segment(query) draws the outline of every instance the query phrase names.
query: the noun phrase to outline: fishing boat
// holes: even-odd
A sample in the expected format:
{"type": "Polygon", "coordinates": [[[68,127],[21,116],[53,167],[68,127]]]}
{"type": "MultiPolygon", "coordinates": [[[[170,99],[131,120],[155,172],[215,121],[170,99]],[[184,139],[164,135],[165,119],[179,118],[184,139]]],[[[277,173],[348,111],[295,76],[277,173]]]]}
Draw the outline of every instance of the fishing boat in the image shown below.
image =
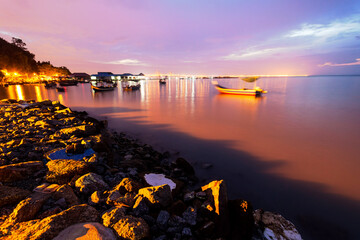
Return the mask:
{"type": "Polygon", "coordinates": [[[259,96],[264,93],[266,93],[268,92],[264,90],[259,87],[256,87],[253,89],[244,88],[238,89],[227,88],[220,85],[219,85],[217,81],[212,81],[212,83],[219,92],[223,94],[243,95],[254,96],[259,96]]]}
{"type": "Polygon", "coordinates": [[[105,91],[111,91],[115,89],[117,85],[116,83],[105,81],[100,81],[99,83],[98,81],[95,85],[91,84],[91,88],[96,92],[105,91]]]}
{"type": "Polygon", "coordinates": [[[60,78],[59,76],[59,82],[60,86],[76,86],[78,83],[78,81],[73,78],[69,77],[65,77],[61,76],[60,78]]]}
{"type": "Polygon", "coordinates": [[[128,85],[123,87],[123,90],[128,91],[132,91],[141,89],[140,88],[140,84],[136,84],[138,85],[128,85]]]}
{"type": "Polygon", "coordinates": [[[137,83],[140,81],[126,81],[125,83],[124,81],[122,86],[124,91],[130,91],[139,90],[140,88],[140,83],[137,83]]]}

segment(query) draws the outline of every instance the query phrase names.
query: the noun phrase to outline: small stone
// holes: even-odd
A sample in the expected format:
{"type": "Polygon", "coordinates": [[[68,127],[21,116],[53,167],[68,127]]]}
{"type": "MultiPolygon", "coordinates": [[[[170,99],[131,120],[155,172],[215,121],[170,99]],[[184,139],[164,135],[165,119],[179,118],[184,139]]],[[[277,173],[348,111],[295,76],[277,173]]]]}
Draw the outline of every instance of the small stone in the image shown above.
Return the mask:
{"type": "Polygon", "coordinates": [[[194,199],[195,197],[195,193],[193,190],[192,192],[186,193],[184,196],[184,201],[187,202],[188,202],[194,199]]]}
{"type": "Polygon", "coordinates": [[[197,192],[196,195],[197,198],[203,200],[204,200],[208,197],[207,196],[205,192],[197,192]]]}
{"type": "Polygon", "coordinates": [[[156,223],[161,227],[159,228],[165,229],[167,226],[168,221],[170,217],[170,215],[167,211],[163,210],[162,209],[159,213],[158,218],[157,216],[156,223]]]}
{"type": "Polygon", "coordinates": [[[184,213],[183,212],[183,217],[185,221],[189,224],[193,226],[196,225],[197,211],[192,207],[188,207],[184,213]]]}
{"type": "Polygon", "coordinates": [[[182,232],[182,236],[187,237],[191,237],[192,236],[192,232],[190,228],[186,227],[187,228],[183,228],[182,232]]]}

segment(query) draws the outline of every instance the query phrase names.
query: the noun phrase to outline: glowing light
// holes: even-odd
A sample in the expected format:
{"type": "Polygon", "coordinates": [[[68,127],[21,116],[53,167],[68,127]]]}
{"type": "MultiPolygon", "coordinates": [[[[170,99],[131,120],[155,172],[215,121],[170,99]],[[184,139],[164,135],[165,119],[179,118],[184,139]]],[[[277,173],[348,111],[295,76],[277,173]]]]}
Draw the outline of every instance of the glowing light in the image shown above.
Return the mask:
{"type": "Polygon", "coordinates": [[[37,101],[42,101],[42,97],[41,93],[40,88],[39,86],[35,86],[35,89],[37,101]]]}
{"type": "Polygon", "coordinates": [[[16,89],[17,97],[19,100],[24,100],[24,97],[21,86],[20,85],[16,85],[16,89]]]}

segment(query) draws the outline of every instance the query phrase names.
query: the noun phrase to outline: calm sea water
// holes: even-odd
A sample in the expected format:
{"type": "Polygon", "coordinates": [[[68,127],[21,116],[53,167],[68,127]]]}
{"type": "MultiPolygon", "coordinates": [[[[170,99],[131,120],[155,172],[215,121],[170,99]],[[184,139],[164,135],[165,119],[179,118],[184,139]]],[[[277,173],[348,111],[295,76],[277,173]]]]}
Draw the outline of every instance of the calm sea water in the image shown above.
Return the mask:
{"type": "MultiPolygon", "coordinates": [[[[0,98],[30,99],[41,100],[47,99],[56,100],[76,110],[86,110],[92,115],[108,120],[110,128],[125,132],[145,142],[154,145],[159,151],[169,151],[174,156],[183,156],[195,165],[198,174],[204,182],[214,179],[225,179],[231,198],[243,198],[252,201],[255,208],[263,208],[280,213],[294,222],[299,228],[305,239],[344,239],[347,233],[350,239],[360,238],[356,228],[359,224],[360,205],[360,77],[321,77],[261,78],[256,84],[269,91],[262,97],[219,95],[209,79],[187,80],[170,79],[166,85],[161,85],[155,80],[142,81],[140,91],[124,92],[119,86],[115,91],[95,93],[91,91],[89,84],[67,87],[65,93],[59,93],[54,89],[47,90],[41,85],[10,86],[6,88],[0,88],[0,98]],[[202,167],[208,162],[214,166],[208,169],[202,167]]],[[[219,84],[233,88],[239,88],[245,86],[241,79],[218,79],[219,84]]]]}

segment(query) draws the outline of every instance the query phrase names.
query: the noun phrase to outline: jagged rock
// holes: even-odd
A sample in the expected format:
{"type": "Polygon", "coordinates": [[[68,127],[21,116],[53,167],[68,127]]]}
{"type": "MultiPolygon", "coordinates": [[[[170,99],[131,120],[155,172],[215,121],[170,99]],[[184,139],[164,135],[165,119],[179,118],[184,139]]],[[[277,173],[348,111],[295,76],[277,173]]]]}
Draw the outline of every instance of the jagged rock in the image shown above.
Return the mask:
{"type": "Polygon", "coordinates": [[[64,198],[66,202],[69,207],[76,205],[78,205],[80,202],[79,198],[77,197],[72,188],[68,185],[61,185],[56,191],[53,196],[53,198],[57,200],[63,198],[64,198]]]}
{"type": "Polygon", "coordinates": [[[221,236],[226,237],[229,235],[230,229],[229,216],[228,203],[227,190],[224,180],[218,180],[220,181],[215,180],[206,185],[200,188],[205,191],[207,196],[207,200],[211,203],[207,209],[211,211],[210,206],[213,205],[215,209],[211,210],[217,214],[210,219],[215,222],[216,226],[216,232],[217,236],[221,236]]]}
{"type": "Polygon", "coordinates": [[[192,166],[188,161],[183,158],[177,158],[177,159],[175,163],[176,167],[182,169],[186,175],[194,175],[195,173],[194,168],[192,166]]]}
{"type": "Polygon", "coordinates": [[[77,190],[85,194],[90,194],[94,192],[95,191],[103,191],[109,188],[108,184],[104,182],[104,181],[101,176],[95,173],[88,173],[77,179],[74,186],[78,189],[77,190]]]}
{"type": "Polygon", "coordinates": [[[65,152],[68,154],[80,154],[84,153],[85,149],[86,149],[85,146],[80,143],[75,143],[68,145],[66,148],[65,152]]]}
{"type": "Polygon", "coordinates": [[[103,225],[107,227],[111,227],[116,223],[123,217],[125,216],[126,212],[126,207],[122,206],[123,207],[116,207],[112,208],[107,211],[102,215],[103,225]]]}
{"type": "Polygon", "coordinates": [[[91,195],[88,200],[89,205],[90,205],[94,206],[102,203],[105,202],[105,198],[106,199],[103,193],[99,191],[94,191],[91,195]]]}
{"type": "Polygon", "coordinates": [[[167,211],[163,210],[161,210],[158,215],[157,219],[156,220],[157,225],[162,229],[166,229],[167,227],[168,221],[170,217],[170,215],[167,211]]]}
{"type": "Polygon", "coordinates": [[[115,230],[119,237],[126,239],[133,240],[138,240],[143,239],[149,236],[150,232],[149,226],[148,225],[142,218],[138,218],[131,216],[124,216],[124,217],[120,219],[117,223],[113,225],[113,229],[115,230]]]}
{"type": "Polygon", "coordinates": [[[195,192],[193,191],[191,192],[189,192],[184,195],[184,201],[187,202],[191,201],[195,199],[195,192]]]}
{"type": "Polygon", "coordinates": [[[192,207],[188,207],[183,214],[183,216],[182,214],[184,220],[189,224],[193,226],[196,225],[197,211],[192,207]]]}
{"type": "Polygon", "coordinates": [[[0,207],[2,207],[6,205],[11,204],[17,203],[23,199],[31,193],[30,191],[19,188],[0,185],[0,207]]]}
{"type": "Polygon", "coordinates": [[[74,240],[79,239],[100,240],[115,240],[117,239],[115,235],[111,229],[105,227],[99,223],[95,222],[89,222],[85,223],[81,223],[75,224],[67,228],[60,232],[61,233],[52,240],[74,240]]]}
{"type": "Polygon", "coordinates": [[[70,160],[61,159],[59,160],[54,160],[50,161],[45,165],[48,167],[49,171],[46,176],[46,181],[62,184],[68,183],[75,175],[82,175],[89,172],[89,164],[82,161],[70,160]]]}
{"type": "Polygon", "coordinates": [[[44,167],[42,162],[40,161],[31,161],[29,162],[25,162],[13,164],[8,165],[0,166],[0,182],[11,182],[28,178],[33,174],[40,170],[44,167]]]}
{"type": "Polygon", "coordinates": [[[59,207],[57,206],[52,208],[51,208],[45,211],[39,215],[38,216],[37,218],[42,219],[53,215],[61,212],[63,210],[59,207]]]}
{"type": "Polygon", "coordinates": [[[264,229],[263,234],[263,238],[267,240],[302,240],[301,236],[295,227],[291,222],[287,220],[279,214],[277,214],[259,209],[254,211],[255,226],[261,226],[261,229],[264,229]]]}
{"type": "Polygon", "coordinates": [[[45,193],[52,193],[56,191],[60,186],[57,184],[51,184],[46,183],[42,184],[33,189],[34,192],[45,193]]]}
{"type": "Polygon", "coordinates": [[[78,126],[66,128],[59,130],[56,134],[60,136],[62,138],[68,138],[72,136],[80,137],[84,137],[96,134],[97,132],[96,128],[94,126],[84,125],[80,125],[82,126],[78,126]]]}
{"type": "Polygon", "coordinates": [[[180,216],[185,211],[187,207],[184,202],[180,201],[182,200],[178,200],[174,202],[168,209],[168,211],[172,214],[180,216]]]}
{"type": "Polygon", "coordinates": [[[146,204],[147,200],[144,198],[141,197],[137,199],[133,207],[133,209],[134,215],[139,216],[145,215],[149,213],[149,208],[146,204]]]}
{"type": "Polygon", "coordinates": [[[254,225],[253,209],[251,203],[247,201],[241,199],[238,199],[234,200],[229,200],[228,204],[229,206],[229,213],[231,228],[230,239],[250,239],[253,233],[254,225]]]}
{"type": "Polygon", "coordinates": [[[109,205],[115,205],[117,201],[117,199],[121,198],[122,196],[119,191],[115,190],[114,190],[110,191],[110,192],[107,198],[106,203],[109,205]]]}
{"type": "Polygon", "coordinates": [[[5,239],[20,239],[43,240],[50,240],[57,236],[60,232],[69,226],[77,223],[93,221],[97,221],[99,216],[98,212],[92,207],[84,204],[82,205],[77,205],[59,213],[43,219],[41,220],[35,220],[22,223],[12,226],[3,227],[0,232],[0,236],[4,236],[5,239]]]}
{"type": "Polygon", "coordinates": [[[25,199],[20,202],[12,212],[7,220],[8,222],[13,224],[15,223],[22,222],[34,219],[34,218],[41,208],[51,195],[52,194],[45,193],[41,193],[35,192],[25,199]]]}
{"type": "Polygon", "coordinates": [[[185,237],[191,237],[192,236],[192,232],[190,228],[186,227],[187,228],[183,228],[182,232],[182,236],[185,237]]]}
{"type": "Polygon", "coordinates": [[[124,195],[129,192],[136,192],[141,188],[140,183],[137,182],[129,178],[124,178],[114,189],[118,191],[123,195],[124,195]]]}
{"type": "Polygon", "coordinates": [[[169,206],[172,202],[172,196],[170,187],[166,184],[167,185],[162,185],[160,186],[143,188],[139,190],[137,195],[136,198],[140,197],[145,198],[147,199],[149,203],[148,205],[154,207],[165,207],[169,206]]]}

